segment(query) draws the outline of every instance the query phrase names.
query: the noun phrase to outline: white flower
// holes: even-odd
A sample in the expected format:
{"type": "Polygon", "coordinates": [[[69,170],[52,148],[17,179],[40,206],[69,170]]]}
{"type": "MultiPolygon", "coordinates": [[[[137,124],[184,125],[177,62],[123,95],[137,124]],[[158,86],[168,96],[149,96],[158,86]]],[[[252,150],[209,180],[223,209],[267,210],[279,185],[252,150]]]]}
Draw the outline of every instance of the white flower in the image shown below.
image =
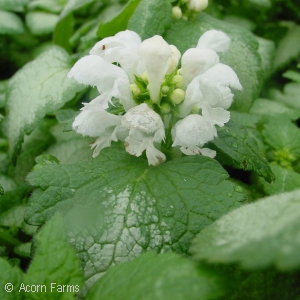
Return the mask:
{"type": "MultiPolygon", "coordinates": [[[[242,88],[235,72],[227,65],[220,63],[217,52],[225,52],[229,47],[230,41],[226,34],[212,29],[201,36],[196,48],[187,49],[181,60],[181,70],[177,70],[181,54],[176,47],[167,43],[160,35],[142,41],[136,33],[127,30],[117,34],[113,37],[105,38],[93,47],[89,55],[80,59],[69,72],[68,76],[74,78],[78,83],[97,87],[100,95],[89,103],[85,103],[81,113],[74,120],[73,129],[81,134],[96,138],[92,146],[94,150],[93,157],[97,156],[102,149],[110,146],[111,141],[124,141],[126,150],[130,155],[139,156],[145,151],[149,165],[157,165],[166,160],[166,155],[159,150],[165,136],[165,131],[170,134],[170,128],[173,141],[172,147],[179,146],[182,152],[187,155],[201,154],[211,157],[215,157],[215,152],[202,146],[217,136],[215,125],[222,126],[229,121],[230,115],[227,110],[233,101],[233,95],[231,88],[238,89],[242,88]],[[199,113],[190,115],[191,111],[199,113]]],[[[199,1],[189,1],[194,5],[199,5],[199,1]]],[[[167,136],[167,141],[171,140],[171,136],[167,136]]]]}
{"type": "Polygon", "coordinates": [[[160,144],[165,136],[164,125],[160,116],[151,109],[144,103],[131,109],[123,116],[122,120],[122,124],[125,128],[129,129],[129,136],[125,139],[125,143],[126,151],[132,155],[137,156],[141,156],[144,150],[146,150],[146,154],[148,161],[149,165],[157,165],[166,160],[165,155],[157,149],[155,148],[154,143],[160,144]]]}
{"type": "Polygon", "coordinates": [[[236,74],[230,67],[219,62],[219,58],[216,52],[225,52],[229,47],[230,41],[226,34],[222,32],[214,30],[210,30],[201,36],[198,42],[197,47],[187,50],[182,57],[182,74],[185,80],[186,92],[186,96],[184,101],[180,107],[180,117],[186,117],[195,105],[202,110],[202,116],[213,125],[222,126],[229,121],[230,115],[227,110],[230,106],[233,100],[233,95],[229,87],[239,90],[243,89],[236,74]]]}
{"type": "Polygon", "coordinates": [[[177,122],[172,130],[172,136],[174,141],[173,146],[181,146],[180,149],[184,154],[189,155],[193,155],[200,154],[211,157],[215,157],[215,151],[205,148],[201,148],[204,144],[214,139],[217,134],[215,127],[202,116],[196,114],[192,114],[177,122]]]}

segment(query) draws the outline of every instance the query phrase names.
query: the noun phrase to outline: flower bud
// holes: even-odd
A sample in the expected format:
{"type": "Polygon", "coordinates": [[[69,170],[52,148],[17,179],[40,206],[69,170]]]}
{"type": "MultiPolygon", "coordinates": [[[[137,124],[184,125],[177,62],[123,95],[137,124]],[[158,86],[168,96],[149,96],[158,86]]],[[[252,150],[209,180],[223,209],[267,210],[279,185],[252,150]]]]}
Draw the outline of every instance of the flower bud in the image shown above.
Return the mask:
{"type": "Polygon", "coordinates": [[[145,72],[141,74],[141,79],[144,81],[148,81],[148,77],[146,72],[145,72]]]}
{"type": "Polygon", "coordinates": [[[172,9],[172,15],[173,19],[177,19],[175,20],[181,19],[182,15],[182,12],[180,7],[178,6],[174,6],[172,9]]]}
{"type": "Polygon", "coordinates": [[[171,108],[169,104],[167,103],[163,103],[160,108],[162,114],[167,114],[169,113],[171,108]]]}
{"type": "Polygon", "coordinates": [[[184,90],[180,89],[175,89],[170,96],[170,98],[174,104],[178,105],[179,104],[183,101],[185,97],[185,93],[184,90]]]}
{"type": "Polygon", "coordinates": [[[191,114],[198,114],[200,110],[200,107],[199,109],[197,104],[195,104],[192,109],[191,112],[191,114]]]}
{"type": "Polygon", "coordinates": [[[194,11],[199,12],[205,9],[208,5],[208,0],[189,0],[188,7],[189,9],[194,11]]]}
{"type": "Polygon", "coordinates": [[[161,90],[162,94],[167,95],[170,89],[168,86],[163,86],[161,90]]]}
{"type": "Polygon", "coordinates": [[[141,92],[139,88],[136,84],[130,84],[130,89],[131,93],[135,96],[138,96],[141,92]]]}
{"type": "Polygon", "coordinates": [[[176,88],[182,88],[183,86],[183,77],[180,75],[175,75],[172,79],[172,83],[174,84],[176,88]]]}

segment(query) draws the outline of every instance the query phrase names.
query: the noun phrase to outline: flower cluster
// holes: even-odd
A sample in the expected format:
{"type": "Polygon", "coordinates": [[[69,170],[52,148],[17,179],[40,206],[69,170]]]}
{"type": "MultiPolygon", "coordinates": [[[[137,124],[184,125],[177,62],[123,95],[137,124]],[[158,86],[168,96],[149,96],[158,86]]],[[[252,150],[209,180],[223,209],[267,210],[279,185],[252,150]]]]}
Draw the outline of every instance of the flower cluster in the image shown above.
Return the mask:
{"type": "Polygon", "coordinates": [[[173,7],[172,8],[172,17],[175,19],[181,19],[186,20],[190,17],[192,17],[196,16],[202,11],[206,9],[208,5],[208,0],[176,0],[172,2],[173,7]]]}
{"type": "Polygon", "coordinates": [[[132,155],[140,156],[145,150],[149,165],[157,165],[166,160],[165,151],[173,147],[179,148],[186,155],[202,154],[214,158],[215,152],[202,146],[215,138],[217,134],[215,125],[222,126],[229,121],[230,114],[227,110],[233,101],[233,95],[230,88],[241,89],[241,85],[235,72],[228,66],[219,62],[219,57],[217,53],[225,51],[229,48],[230,40],[222,31],[210,30],[201,36],[196,47],[189,49],[182,55],[176,47],[167,43],[160,35],[142,41],[135,32],[127,30],[110,37],[106,38],[95,44],[89,55],[80,59],[69,72],[68,76],[83,84],[97,87],[100,95],[88,103],[85,103],[81,113],[74,120],[73,129],[81,134],[96,138],[92,146],[94,150],[93,157],[97,156],[102,149],[110,146],[111,141],[123,140],[127,152],[132,155]]]}

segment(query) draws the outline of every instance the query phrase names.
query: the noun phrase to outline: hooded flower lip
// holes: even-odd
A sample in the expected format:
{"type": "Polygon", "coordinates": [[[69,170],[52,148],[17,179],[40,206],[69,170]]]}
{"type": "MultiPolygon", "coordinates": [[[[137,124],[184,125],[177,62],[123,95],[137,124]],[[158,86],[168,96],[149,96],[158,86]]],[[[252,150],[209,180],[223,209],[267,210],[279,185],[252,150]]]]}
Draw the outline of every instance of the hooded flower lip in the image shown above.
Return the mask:
{"type": "Polygon", "coordinates": [[[187,155],[191,155],[202,154],[206,156],[214,157],[216,152],[206,148],[202,149],[201,148],[204,144],[214,139],[217,134],[215,127],[202,116],[197,114],[192,114],[177,122],[173,128],[172,133],[173,139],[174,141],[173,146],[180,146],[181,151],[187,155]]]}
{"type": "Polygon", "coordinates": [[[140,156],[145,149],[146,153],[148,159],[149,165],[156,165],[166,160],[166,158],[164,154],[154,147],[154,143],[160,143],[165,137],[164,125],[160,116],[155,112],[147,106],[147,104],[143,103],[131,109],[123,116],[122,121],[122,126],[129,129],[129,136],[125,139],[125,143],[126,151],[131,154],[136,156],[140,156]]]}
{"type": "Polygon", "coordinates": [[[96,86],[98,90],[101,95],[102,100],[106,102],[106,104],[102,103],[103,107],[107,106],[109,101],[114,97],[119,99],[126,109],[132,108],[135,104],[132,98],[129,86],[129,81],[125,71],[118,67],[105,61],[104,59],[99,56],[95,55],[90,55],[82,58],[75,64],[68,74],[68,77],[73,78],[78,82],[83,84],[92,86],[96,86]]]}

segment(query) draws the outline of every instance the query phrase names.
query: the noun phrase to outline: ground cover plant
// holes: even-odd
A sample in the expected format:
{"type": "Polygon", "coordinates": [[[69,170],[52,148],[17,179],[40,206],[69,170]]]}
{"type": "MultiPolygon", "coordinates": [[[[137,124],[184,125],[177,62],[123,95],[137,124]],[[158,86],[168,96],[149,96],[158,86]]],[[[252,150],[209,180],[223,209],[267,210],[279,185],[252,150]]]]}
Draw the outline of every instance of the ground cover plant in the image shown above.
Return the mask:
{"type": "Polygon", "coordinates": [[[1,67],[0,90],[0,299],[204,299],[260,299],[300,300],[300,294],[300,11],[297,1],[289,0],[238,1],[229,0],[0,0],[0,43],[1,67]]]}

